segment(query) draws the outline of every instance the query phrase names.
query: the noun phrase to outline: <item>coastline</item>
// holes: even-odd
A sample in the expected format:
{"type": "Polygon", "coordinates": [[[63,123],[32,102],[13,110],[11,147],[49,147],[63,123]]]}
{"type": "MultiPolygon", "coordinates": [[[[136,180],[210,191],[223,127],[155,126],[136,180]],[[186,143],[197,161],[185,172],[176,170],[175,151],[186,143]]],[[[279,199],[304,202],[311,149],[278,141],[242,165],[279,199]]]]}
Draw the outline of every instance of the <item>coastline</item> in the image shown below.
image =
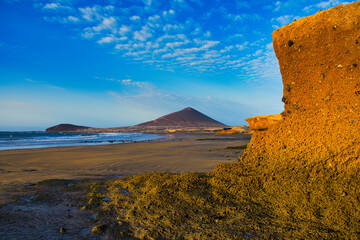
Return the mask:
{"type": "Polygon", "coordinates": [[[217,164],[233,162],[242,154],[244,150],[230,149],[226,148],[248,144],[252,135],[244,134],[238,134],[234,136],[221,136],[213,134],[182,134],[160,135],[160,138],[151,141],[115,144],[88,146],[60,147],[24,149],[0,151],[0,182],[1,186],[0,193],[0,205],[9,202],[22,195],[21,189],[41,181],[49,179],[68,179],[107,178],[153,172],[169,172],[174,173],[197,172],[210,172],[217,164]]]}
{"type": "Polygon", "coordinates": [[[100,132],[96,133],[90,132],[0,132],[0,151],[43,148],[60,147],[89,146],[127,143],[152,141],[165,137],[158,134],[140,133],[131,133],[115,132],[111,133],[107,132],[100,132]]]}

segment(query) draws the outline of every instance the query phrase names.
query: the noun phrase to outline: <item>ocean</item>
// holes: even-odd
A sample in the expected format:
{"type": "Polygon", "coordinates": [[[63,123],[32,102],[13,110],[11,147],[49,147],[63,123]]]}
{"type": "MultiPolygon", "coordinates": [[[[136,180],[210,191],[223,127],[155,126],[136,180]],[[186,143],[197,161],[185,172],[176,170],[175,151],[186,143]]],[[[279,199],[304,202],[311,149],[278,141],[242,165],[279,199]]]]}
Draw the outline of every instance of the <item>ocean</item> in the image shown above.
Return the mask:
{"type": "Polygon", "coordinates": [[[0,150],[24,149],[33,148],[60,147],[58,146],[75,146],[98,145],[112,144],[125,143],[130,143],[136,141],[144,141],[159,138],[159,136],[155,134],[129,133],[59,133],[37,132],[0,132],[0,150]]]}

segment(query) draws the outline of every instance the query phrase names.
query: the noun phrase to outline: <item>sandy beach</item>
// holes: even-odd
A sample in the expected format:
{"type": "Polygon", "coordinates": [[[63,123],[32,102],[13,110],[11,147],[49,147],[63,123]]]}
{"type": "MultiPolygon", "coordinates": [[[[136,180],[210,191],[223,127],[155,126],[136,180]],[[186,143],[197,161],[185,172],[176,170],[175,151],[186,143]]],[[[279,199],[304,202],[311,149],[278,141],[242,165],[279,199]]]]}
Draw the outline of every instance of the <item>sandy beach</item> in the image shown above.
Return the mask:
{"type": "Polygon", "coordinates": [[[243,150],[234,149],[236,150],[225,149],[228,147],[239,146],[247,144],[250,139],[250,135],[244,135],[233,137],[219,137],[214,135],[198,136],[179,136],[165,141],[145,142],[96,146],[72,147],[65,147],[0,151],[0,204],[10,201],[21,194],[20,188],[48,179],[72,179],[95,178],[108,178],[125,175],[131,175],[152,172],[170,172],[174,173],[195,172],[206,172],[210,171],[217,165],[221,163],[227,163],[236,161],[239,155],[243,154],[243,150]]]}

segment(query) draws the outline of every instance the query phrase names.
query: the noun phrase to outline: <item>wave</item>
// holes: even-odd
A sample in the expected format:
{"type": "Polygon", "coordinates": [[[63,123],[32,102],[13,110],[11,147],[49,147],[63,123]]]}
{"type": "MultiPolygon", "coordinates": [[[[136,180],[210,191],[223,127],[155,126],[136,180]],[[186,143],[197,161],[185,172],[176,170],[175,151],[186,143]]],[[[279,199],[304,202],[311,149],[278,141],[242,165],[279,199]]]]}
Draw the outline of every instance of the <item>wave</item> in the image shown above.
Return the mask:
{"type": "Polygon", "coordinates": [[[160,137],[154,134],[132,133],[57,133],[35,132],[0,132],[0,150],[16,149],[31,148],[54,147],[61,146],[70,146],[93,145],[123,143],[135,141],[141,141],[154,139],[160,137]]]}

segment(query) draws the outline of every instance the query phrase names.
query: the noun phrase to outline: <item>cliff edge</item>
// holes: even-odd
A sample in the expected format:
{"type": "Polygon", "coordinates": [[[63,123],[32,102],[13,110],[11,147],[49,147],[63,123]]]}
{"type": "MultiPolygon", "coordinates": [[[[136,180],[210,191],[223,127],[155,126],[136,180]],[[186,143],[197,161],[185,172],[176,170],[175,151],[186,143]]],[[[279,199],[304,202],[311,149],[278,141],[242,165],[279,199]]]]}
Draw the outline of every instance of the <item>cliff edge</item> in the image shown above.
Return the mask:
{"type": "Polygon", "coordinates": [[[283,101],[286,107],[282,114],[283,120],[278,122],[266,131],[256,131],[247,151],[246,158],[253,158],[270,159],[274,161],[289,161],[293,160],[324,161],[334,167],[339,167],[357,160],[360,155],[360,146],[359,141],[360,121],[360,2],[347,5],[340,5],[326,11],[321,11],[314,15],[296,21],[273,32],[273,45],[278,59],[283,80],[283,101]]]}

